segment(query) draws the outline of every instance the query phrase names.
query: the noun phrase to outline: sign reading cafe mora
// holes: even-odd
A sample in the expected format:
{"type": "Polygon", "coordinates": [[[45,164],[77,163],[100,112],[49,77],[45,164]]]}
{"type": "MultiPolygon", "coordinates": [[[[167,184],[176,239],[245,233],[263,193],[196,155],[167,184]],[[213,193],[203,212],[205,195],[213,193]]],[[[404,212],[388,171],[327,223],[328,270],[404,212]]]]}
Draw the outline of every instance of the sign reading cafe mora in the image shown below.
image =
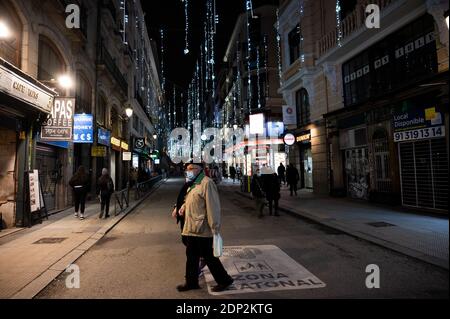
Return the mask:
{"type": "Polygon", "coordinates": [[[72,141],[73,129],[73,120],[75,104],[75,98],[55,98],[51,113],[50,113],[45,121],[42,125],[41,130],[41,139],[49,141],[72,141]]]}

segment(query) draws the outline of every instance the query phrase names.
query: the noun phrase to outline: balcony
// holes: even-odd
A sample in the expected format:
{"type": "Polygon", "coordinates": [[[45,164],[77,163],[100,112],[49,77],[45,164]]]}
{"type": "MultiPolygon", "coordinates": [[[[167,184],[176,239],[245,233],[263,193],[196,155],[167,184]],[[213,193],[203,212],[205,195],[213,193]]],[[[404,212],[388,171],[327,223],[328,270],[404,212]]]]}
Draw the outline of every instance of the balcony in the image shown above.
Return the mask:
{"type": "MultiPolygon", "coordinates": [[[[363,1],[358,1],[355,10],[351,13],[345,18],[341,22],[341,31],[342,35],[341,42],[342,42],[352,34],[365,26],[366,12],[365,14],[366,7],[370,4],[374,4],[378,5],[380,9],[380,13],[387,7],[398,0],[365,0],[363,1]]],[[[323,37],[317,42],[317,53],[319,58],[321,57],[334,48],[338,45],[338,32],[337,28],[323,37]]]]}
{"type": "Polygon", "coordinates": [[[111,56],[107,50],[103,43],[103,41],[100,42],[102,42],[100,46],[99,58],[97,62],[98,65],[104,65],[118,85],[123,91],[124,94],[127,94],[128,90],[128,84],[125,78],[117,66],[115,61],[111,56]]]}

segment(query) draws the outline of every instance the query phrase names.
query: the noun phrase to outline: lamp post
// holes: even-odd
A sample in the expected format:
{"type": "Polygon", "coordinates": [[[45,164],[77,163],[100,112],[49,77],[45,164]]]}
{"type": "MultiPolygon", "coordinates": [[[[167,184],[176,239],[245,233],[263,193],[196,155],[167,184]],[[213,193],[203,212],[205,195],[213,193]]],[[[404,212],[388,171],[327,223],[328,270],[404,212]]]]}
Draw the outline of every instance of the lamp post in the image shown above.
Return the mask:
{"type": "MultiPolygon", "coordinates": [[[[128,105],[125,110],[125,111],[127,118],[128,125],[127,126],[128,134],[130,131],[130,126],[129,124],[134,112],[133,111],[132,107],[129,105],[128,105]]],[[[130,169],[131,169],[130,165],[130,161],[128,161],[127,170],[127,196],[129,201],[130,183],[130,169]]],[[[132,142],[131,133],[128,140],[129,148],[133,147],[132,144],[132,142]]],[[[130,150],[131,149],[127,150],[130,151],[130,150]]]]}

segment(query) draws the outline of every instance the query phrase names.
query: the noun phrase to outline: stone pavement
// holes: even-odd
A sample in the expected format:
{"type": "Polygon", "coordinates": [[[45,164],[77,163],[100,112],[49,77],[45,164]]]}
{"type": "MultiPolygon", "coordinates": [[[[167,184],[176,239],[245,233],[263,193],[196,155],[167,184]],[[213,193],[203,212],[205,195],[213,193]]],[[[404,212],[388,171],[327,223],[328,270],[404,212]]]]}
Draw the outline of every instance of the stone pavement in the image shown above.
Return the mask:
{"type": "MultiPolygon", "coordinates": [[[[283,186],[280,203],[280,211],[300,216],[321,224],[346,233],[352,236],[366,240],[401,253],[444,268],[449,270],[449,224],[448,215],[439,216],[409,211],[403,208],[398,208],[343,198],[336,198],[315,195],[310,191],[299,191],[297,197],[290,197],[289,190],[283,186]]],[[[249,196],[238,191],[239,186],[225,179],[223,186],[236,187],[236,191],[244,195],[249,196]]]]}
{"type": "Polygon", "coordinates": [[[56,220],[52,218],[41,225],[34,226],[29,231],[25,230],[15,234],[9,242],[5,236],[0,243],[0,299],[10,298],[17,299],[26,299],[33,298],[53,280],[80,257],[128,214],[164,182],[158,182],[147,195],[138,200],[131,199],[129,207],[122,213],[114,217],[114,200],[111,198],[110,219],[99,219],[100,206],[98,202],[92,202],[87,204],[85,215],[86,219],[82,221],[74,217],[72,208],[60,213],[63,217],[56,220]],[[36,243],[41,240],[47,243],[36,243]]]}

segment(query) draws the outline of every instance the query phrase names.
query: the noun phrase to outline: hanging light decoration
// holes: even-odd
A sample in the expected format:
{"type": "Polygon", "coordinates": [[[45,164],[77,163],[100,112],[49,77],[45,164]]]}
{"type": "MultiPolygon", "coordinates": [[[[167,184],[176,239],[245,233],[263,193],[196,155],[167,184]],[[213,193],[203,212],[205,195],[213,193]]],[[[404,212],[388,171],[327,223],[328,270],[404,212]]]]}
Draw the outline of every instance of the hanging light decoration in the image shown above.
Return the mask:
{"type": "Polygon", "coordinates": [[[185,46],[184,53],[185,55],[189,54],[189,26],[188,7],[188,0],[182,0],[182,1],[184,4],[185,22],[185,46]]]}
{"type": "Polygon", "coordinates": [[[337,38],[337,43],[340,48],[342,45],[342,38],[343,38],[341,22],[341,8],[340,1],[338,0],[336,2],[336,20],[337,38]]]}
{"type": "Polygon", "coordinates": [[[278,8],[276,13],[277,17],[277,25],[276,29],[277,37],[277,47],[278,67],[279,79],[280,87],[284,86],[283,85],[282,78],[282,67],[281,48],[281,42],[280,27],[279,10],[278,8]]]}
{"type": "Polygon", "coordinates": [[[246,9],[247,13],[246,17],[247,21],[246,27],[247,25],[247,58],[248,64],[247,62],[248,72],[248,109],[248,110],[251,115],[252,99],[252,91],[251,70],[251,54],[252,50],[251,46],[250,27],[250,15],[251,13],[251,18],[253,18],[253,8],[252,1],[250,0],[246,0],[246,9]]]}

